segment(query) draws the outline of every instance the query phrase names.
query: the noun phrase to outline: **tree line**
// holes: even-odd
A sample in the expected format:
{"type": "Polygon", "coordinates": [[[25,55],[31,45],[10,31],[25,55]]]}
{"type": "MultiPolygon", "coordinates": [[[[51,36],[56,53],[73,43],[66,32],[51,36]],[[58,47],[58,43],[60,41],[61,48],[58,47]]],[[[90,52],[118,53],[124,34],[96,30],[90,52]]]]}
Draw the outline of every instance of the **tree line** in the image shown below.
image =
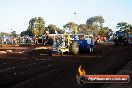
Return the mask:
{"type": "MultiPolygon", "coordinates": [[[[61,29],[56,26],[57,25],[51,24],[49,24],[46,28],[45,25],[46,21],[42,18],[44,17],[37,17],[33,18],[29,21],[29,25],[26,31],[21,32],[21,36],[27,35],[32,36],[41,36],[47,31],[49,31],[50,34],[56,34],[54,33],[62,34],[67,30],[72,31],[70,32],[74,34],[78,34],[85,33],[87,31],[92,31],[94,35],[95,36],[99,36],[108,37],[112,35],[113,33],[112,29],[111,29],[108,27],[104,27],[103,25],[105,21],[103,17],[101,16],[94,16],[92,17],[87,19],[86,23],[84,24],[77,24],[74,22],[69,22],[62,27],[65,29],[61,29]]],[[[132,25],[125,22],[119,22],[116,27],[120,30],[125,31],[131,34],[132,34],[132,25]]]]}

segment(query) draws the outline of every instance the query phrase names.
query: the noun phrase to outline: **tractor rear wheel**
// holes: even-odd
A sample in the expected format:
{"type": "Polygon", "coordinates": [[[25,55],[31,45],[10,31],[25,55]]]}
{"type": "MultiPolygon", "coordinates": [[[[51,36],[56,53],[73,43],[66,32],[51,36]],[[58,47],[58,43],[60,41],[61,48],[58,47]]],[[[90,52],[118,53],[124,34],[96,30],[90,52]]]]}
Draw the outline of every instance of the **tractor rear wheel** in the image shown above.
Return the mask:
{"type": "Polygon", "coordinates": [[[79,49],[77,41],[76,43],[75,41],[72,45],[72,50],[73,54],[78,54],[79,53],[79,49]]]}

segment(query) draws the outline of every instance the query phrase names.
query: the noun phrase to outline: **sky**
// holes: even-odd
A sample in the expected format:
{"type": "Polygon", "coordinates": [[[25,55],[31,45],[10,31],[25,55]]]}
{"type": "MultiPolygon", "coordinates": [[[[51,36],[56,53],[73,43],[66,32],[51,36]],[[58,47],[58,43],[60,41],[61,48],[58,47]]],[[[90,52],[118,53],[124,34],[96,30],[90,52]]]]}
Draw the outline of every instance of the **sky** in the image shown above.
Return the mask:
{"type": "Polygon", "coordinates": [[[10,33],[12,31],[16,31],[18,34],[22,32],[23,31],[27,30],[29,23],[30,19],[36,17],[43,17],[46,22],[46,26],[49,24],[53,24],[60,28],[63,28],[64,25],[69,22],[75,22],[78,24],[85,24],[88,18],[95,16],[103,16],[104,20],[105,20],[104,26],[111,28],[113,31],[117,30],[116,28],[116,24],[119,22],[126,22],[130,24],[132,24],[132,9],[131,11],[132,5],[131,6],[132,0],[0,0],[0,32],[6,32],[10,33]],[[76,14],[73,13],[77,12],[76,13],[76,14]]]}

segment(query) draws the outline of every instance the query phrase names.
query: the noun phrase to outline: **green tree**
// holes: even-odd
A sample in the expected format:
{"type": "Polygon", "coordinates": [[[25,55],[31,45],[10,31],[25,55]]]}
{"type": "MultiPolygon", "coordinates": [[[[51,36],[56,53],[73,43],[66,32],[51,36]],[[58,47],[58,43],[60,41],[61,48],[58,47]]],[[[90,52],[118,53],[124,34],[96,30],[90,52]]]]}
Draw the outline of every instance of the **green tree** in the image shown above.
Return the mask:
{"type": "Polygon", "coordinates": [[[45,22],[43,18],[41,17],[34,17],[36,18],[32,18],[29,22],[28,30],[32,31],[33,34],[37,36],[41,36],[45,31],[45,22]]]}
{"type": "Polygon", "coordinates": [[[124,22],[120,22],[116,24],[118,25],[115,27],[119,28],[119,30],[127,32],[128,34],[132,34],[132,25],[128,23],[124,22]]]}
{"type": "Polygon", "coordinates": [[[85,32],[88,28],[86,24],[80,24],[78,27],[78,32],[81,33],[85,33],[85,32]]]}
{"type": "Polygon", "coordinates": [[[98,35],[105,37],[110,37],[113,33],[113,31],[107,27],[103,27],[105,28],[100,29],[98,33],[98,35]]]}
{"type": "Polygon", "coordinates": [[[91,25],[98,26],[96,27],[101,29],[103,26],[103,24],[105,21],[102,16],[95,16],[93,17],[92,17],[88,19],[87,19],[86,23],[87,25],[91,25]]]}
{"type": "Polygon", "coordinates": [[[9,36],[9,33],[4,32],[0,32],[0,37],[7,36],[9,36]]]}
{"type": "Polygon", "coordinates": [[[46,26],[46,31],[49,31],[50,34],[55,34],[55,32],[56,32],[58,28],[55,26],[57,25],[49,24],[47,28],[46,26]]]}
{"type": "Polygon", "coordinates": [[[124,22],[120,22],[116,24],[118,25],[116,27],[123,31],[127,29],[128,25],[128,23],[124,22]]]}
{"type": "Polygon", "coordinates": [[[47,28],[46,26],[45,29],[47,32],[48,30],[50,34],[54,34],[58,33],[59,34],[63,34],[64,32],[65,31],[59,28],[55,25],[53,24],[49,24],[47,28]]]}
{"type": "MultiPolygon", "coordinates": [[[[105,21],[102,16],[96,16],[92,17],[88,19],[87,19],[86,23],[87,27],[87,31],[88,30],[94,31],[93,32],[96,36],[99,32],[101,28],[102,29],[103,28],[103,24],[105,21]]],[[[101,31],[102,31],[102,30],[101,29],[101,31]]]]}
{"type": "Polygon", "coordinates": [[[128,24],[126,31],[128,34],[132,34],[132,25],[130,24],[128,24]]]}
{"type": "Polygon", "coordinates": [[[36,21],[37,21],[37,17],[33,18],[29,21],[29,23],[28,30],[32,30],[30,31],[34,30],[36,21]]]}
{"type": "Polygon", "coordinates": [[[12,31],[11,34],[12,37],[16,38],[17,36],[16,31],[12,31]]]}
{"type": "Polygon", "coordinates": [[[64,34],[64,30],[63,30],[59,28],[57,30],[58,34],[64,34]]]}
{"type": "Polygon", "coordinates": [[[31,37],[35,36],[34,35],[31,30],[25,30],[27,31],[22,31],[20,35],[22,36],[27,35],[31,37]]]}
{"type": "Polygon", "coordinates": [[[75,22],[70,22],[68,23],[62,27],[67,28],[71,31],[72,31],[73,34],[77,34],[78,30],[77,31],[78,27],[78,23],[77,25],[75,22]]]}

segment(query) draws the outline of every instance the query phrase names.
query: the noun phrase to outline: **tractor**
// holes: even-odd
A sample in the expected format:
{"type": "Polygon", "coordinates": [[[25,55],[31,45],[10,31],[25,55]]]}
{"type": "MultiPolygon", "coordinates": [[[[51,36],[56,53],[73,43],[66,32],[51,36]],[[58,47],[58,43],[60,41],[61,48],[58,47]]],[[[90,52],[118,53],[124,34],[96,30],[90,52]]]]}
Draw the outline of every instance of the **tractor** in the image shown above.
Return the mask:
{"type": "Polygon", "coordinates": [[[115,42],[115,45],[128,45],[127,33],[124,31],[116,31],[114,42],[115,42]]]}
{"type": "Polygon", "coordinates": [[[63,35],[58,35],[54,36],[53,40],[54,38],[53,49],[57,51],[62,55],[64,54],[62,53],[69,52],[75,54],[76,54],[84,52],[90,52],[90,53],[94,51],[94,46],[92,42],[92,38],[85,38],[85,35],[81,35],[81,38],[79,34],[78,35],[66,34],[61,34],[63,35]]]}

